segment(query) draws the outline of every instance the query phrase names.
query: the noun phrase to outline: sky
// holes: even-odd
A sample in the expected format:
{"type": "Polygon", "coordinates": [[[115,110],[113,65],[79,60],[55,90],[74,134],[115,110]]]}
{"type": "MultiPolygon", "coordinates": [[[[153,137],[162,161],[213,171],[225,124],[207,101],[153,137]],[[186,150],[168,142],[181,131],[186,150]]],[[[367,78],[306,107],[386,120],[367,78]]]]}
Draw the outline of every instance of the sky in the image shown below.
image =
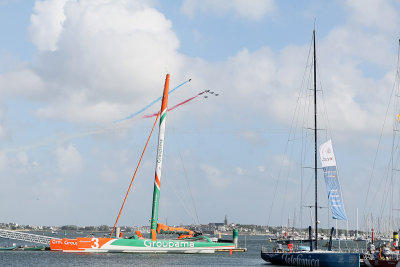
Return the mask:
{"type": "MultiPolygon", "coordinates": [[[[321,123],[333,140],[349,227],[356,228],[357,208],[359,213],[359,228],[369,227],[367,218],[384,218],[395,208],[386,198],[394,187],[384,183],[385,171],[391,152],[393,110],[388,108],[392,91],[395,86],[400,18],[400,5],[397,1],[357,0],[338,1],[214,0],[149,1],[135,0],[1,0],[0,6],[0,182],[3,188],[0,197],[0,221],[36,225],[113,225],[154,121],[139,116],[117,122],[143,108],[162,95],[166,72],[171,74],[170,88],[192,79],[169,96],[169,107],[175,105],[206,90],[217,93],[201,97],[168,112],[162,177],[159,220],[170,225],[219,222],[227,215],[229,222],[244,224],[305,226],[310,224],[309,210],[299,208],[313,200],[312,175],[306,173],[287,146],[292,123],[308,64],[313,28],[316,32],[318,75],[318,84],[329,123],[321,123]]],[[[158,129],[156,128],[139,169],[119,223],[123,225],[148,225],[150,218],[158,129]]],[[[323,176],[320,171],[318,199],[322,206],[328,206],[323,176]]],[[[333,226],[327,209],[320,208],[321,227],[333,226]]],[[[159,101],[141,115],[156,113],[161,106],[159,101]]],[[[322,134],[318,143],[326,142],[328,135],[322,134]]],[[[311,143],[307,153],[312,157],[313,147],[311,143]]]]}

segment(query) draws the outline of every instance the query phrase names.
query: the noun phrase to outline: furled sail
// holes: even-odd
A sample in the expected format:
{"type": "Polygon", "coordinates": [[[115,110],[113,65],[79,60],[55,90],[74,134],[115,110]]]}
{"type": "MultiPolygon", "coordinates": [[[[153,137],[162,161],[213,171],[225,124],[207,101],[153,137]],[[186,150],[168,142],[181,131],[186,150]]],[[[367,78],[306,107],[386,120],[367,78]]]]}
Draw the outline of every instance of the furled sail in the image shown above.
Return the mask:
{"type": "Polygon", "coordinates": [[[323,144],[319,148],[320,156],[324,173],[324,175],[328,196],[329,201],[333,219],[342,220],[348,220],[345,212],[344,206],[339,179],[337,175],[337,171],[336,162],[333,151],[331,139],[323,144]]]}

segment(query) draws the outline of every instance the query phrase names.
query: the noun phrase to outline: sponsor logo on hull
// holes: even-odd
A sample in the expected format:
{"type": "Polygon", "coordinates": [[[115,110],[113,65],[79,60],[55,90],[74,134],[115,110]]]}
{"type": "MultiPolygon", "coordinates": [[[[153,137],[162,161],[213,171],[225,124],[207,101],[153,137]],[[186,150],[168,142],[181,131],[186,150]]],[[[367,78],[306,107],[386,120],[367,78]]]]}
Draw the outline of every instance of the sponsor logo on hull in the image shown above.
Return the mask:
{"type": "Polygon", "coordinates": [[[62,240],[60,239],[52,239],[50,242],[50,249],[53,250],[62,250],[63,244],[62,240]]]}
{"type": "Polygon", "coordinates": [[[292,254],[290,255],[285,254],[281,256],[283,260],[287,265],[307,266],[320,266],[320,264],[319,259],[303,258],[304,255],[302,254],[297,254],[296,256],[292,254]]]}
{"type": "Polygon", "coordinates": [[[145,240],[144,243],[145,246],[148,247],[167,248],[193,248],[195,247],[194,242],[184,242],[166,241],[157,241],[145,240]]]}

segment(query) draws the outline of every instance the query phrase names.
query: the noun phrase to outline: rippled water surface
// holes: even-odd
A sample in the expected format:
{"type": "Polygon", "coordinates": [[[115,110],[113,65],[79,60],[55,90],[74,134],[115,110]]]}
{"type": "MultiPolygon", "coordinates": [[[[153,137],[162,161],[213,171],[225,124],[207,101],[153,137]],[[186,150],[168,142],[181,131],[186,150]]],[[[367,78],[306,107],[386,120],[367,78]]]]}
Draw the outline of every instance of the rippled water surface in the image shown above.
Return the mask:
{"type": "MultiPolygon", "coordinates": [[[[266,266],[266,263],[261,259],[260,255],[261,247],[264,246],[270,247],[272,245],[265,236],[247,236],[246,241],[243,236],[239,236],[239,243],[240,247],[247,247],[247,252],[234,252],[232,256],[227,252],[221,252],[213,254],[140,254],[116,253],[95,253],[91,254],[85,253],[65,253],[53,251],[0,251],[0,266],[266,266]]],[[[356,242],[351,242],[349,246],[354,247],[356,242]]],[[[346,245],[342,243],[342,247],[346,245]]]]}

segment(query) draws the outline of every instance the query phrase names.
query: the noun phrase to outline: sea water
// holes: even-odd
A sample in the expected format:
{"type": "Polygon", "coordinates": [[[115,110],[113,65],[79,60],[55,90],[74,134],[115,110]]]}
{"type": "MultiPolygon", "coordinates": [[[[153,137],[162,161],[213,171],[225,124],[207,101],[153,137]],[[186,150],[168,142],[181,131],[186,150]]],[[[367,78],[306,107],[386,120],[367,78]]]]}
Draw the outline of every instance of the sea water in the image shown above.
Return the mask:
{"type": "MultiPolygon", "coordinates": [[[[20,250],[12,251],[0,251],[0,266],[262,266],[268,264],[260,258],[260,254],[262,246],[272,248],[273,243],[269,242],[269,237],[265,236],[243,236],[239,235],[239,247],[247,247],[247,252],[233,252],[231,256],[228,252],[220,252],[213,254],[142,254],[120,253],[65,253],[57,251],[24,251],[20,250]]],[[[365,246],[365,242],[341,241],[341,248],[353,248],[357,246],[362,250],[365,246]]],[[[4,246],[6,241],[3,238],[0,243],[4,246]]],[[[327,241],[322,241],[318,244],[324,245],[327,241]]],[[[333,246],[339,246],[336,241],[333,246]]],[[[7,242],[12,244],[11,239],[7,242]]],[[[22,242],[17,242],[18,246],[22,242]]]]}

